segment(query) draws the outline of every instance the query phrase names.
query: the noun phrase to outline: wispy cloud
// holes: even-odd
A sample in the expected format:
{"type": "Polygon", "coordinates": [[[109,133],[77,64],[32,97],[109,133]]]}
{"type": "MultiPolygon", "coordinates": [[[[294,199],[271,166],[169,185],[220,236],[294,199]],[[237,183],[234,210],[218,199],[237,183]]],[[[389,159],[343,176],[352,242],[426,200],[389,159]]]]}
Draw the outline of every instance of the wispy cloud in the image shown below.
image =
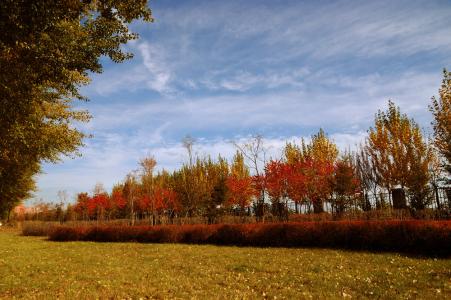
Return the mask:
{"type": "Polygon", "coordinates": [[[171,72],[168,65],[165,60],[164,55],[164,49],[158,47],[150,44],[146,42],[144,42],[137,45],[143,60],[143,64],[148,72],[148,78],[145,79],[149,88],[156,91],[160,93],[166,93],[172,91],[169,85],[171,78],[171,72]]]}
{"type": "Polygon", "coordinates": [[[160,166],[172,170],[187,159],[180,141],[184,135],[190,134],[198,139],[196,150],[199,154],[231,157],[235,151],[231,141],[259,133],[264,135],[274,157],[287,140],[310,136],[322,126],[341,148],[353,147],[363,139],[376,111],[385,108],[387,100],[391,99],[424,127],[429,126],[430,116],[427,107],[430,97],[436,93],[441,79],[441,68],[451,66],[451,7],[439,1],[359,1],[303,2],[286,0],[282,2],[266,1],[207,1],[159,2],[151,3],[156,22],[150,25],[139,22],[132,27],[142,36],[125,47],[136,54],[134,60],[118,65],[106,62],[104,73],[93,76],[93,83],[83,90],[93,101],[85,105],[95,117],[90,124],[80,125],[82,129],[95,135],[82,150],[83,157],[44,167],[46,173],[38,177],[40,191],[36,196],[52,199],[59,188],[73,192],[89,190],[99,180],[108,187],[121,180],[126,173],[136,168],[139,157],[151,154],[155,156],[160,166]]]}

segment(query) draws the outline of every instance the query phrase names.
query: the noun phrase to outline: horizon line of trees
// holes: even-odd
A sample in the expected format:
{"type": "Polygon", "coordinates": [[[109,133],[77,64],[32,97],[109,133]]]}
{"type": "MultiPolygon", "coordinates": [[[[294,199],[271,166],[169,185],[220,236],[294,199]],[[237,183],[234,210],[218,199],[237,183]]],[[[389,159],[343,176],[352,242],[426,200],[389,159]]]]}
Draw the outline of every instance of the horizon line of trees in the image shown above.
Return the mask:
{"type": "Polygon", "coordinates": [[[92,194],[82,193],[77,195],[76,203],[68,207],[74,219],[87,220],[108,220],[128,217],[133,223],[135,219],[147,219],[153,224],[159,224],[163,218],[170,222],[179,217],[204,217],[208,223],[213,223],[223,214],[234,214],[244,217],[253,214],[259,221],[269,214],[281,220],[288,220],[289,203],[294,203],[293,213],[323,213],[326,202],[334,215],[338,217],[349,210],[368,211],[372,209],[408,209],[414,214],[427,208],[432,204],[449,217],[451,198],[450,182],[451,174],[451,73],[444,70],[444,76],[438,99],[433,97],[430,109],[434,118],[433,124],[434,134],[433,139],[425,139],[418,124],[401,111],[392,101],[388,101],[388,109],[376,113],[373,126],[369,128],[367,137],[354,152],[348,151],[340,152],[337,146],[322,129],[307,142],[303,139],[298,143],[287,142],[279,159],[269,158],[261,136],[256,136],[243,144],[235,144],[237,150],[232,160],[228,161],[220,155],[215,160],[210,157],[193,156],[194,139],[187,137],[182,141],[190,159],[174,172],[163,171],[155,172],[156,161],[152,156],[141,159],[139,172],[128,174],[123,182],[116,184],[110,193],[97,184],[92,194]],[[439,188],[444,188],[446,201],[440,201],[439,188]],[[376,205],[370,204],[370,196],[376,199],[376,205]]]}
{"type": "Polygon", "coordinates": [[[389,100],[387,110],[376,112],[373,126],[368,130],[368,135],[356,152],[347,151],[340,153],[337,146],[322,129],[307,142],[302,138],[299,144],[287,142],[280,159],[266,158],[267,152],[261,136],[255,136],[246,143],[236,145],[237,150],[231,162],[221,156],[215,160],[210,157],[193,156],[194,139],[187,137],[182,141],[190,159],[174,172],[163,171],[155,172],[156,161],[152,156],[141,159],[139,172],[128,174],[123,182],[116,184],[110,193],[106,192],[101,185],[96,185],[92,194],[78,193],[76,203],[68,207],[74,219],[91,220],[108,220],[122,218],[137,219],[147,219],[153,224],[159,224],[163,218],[171,222],[178,217],[205,217],[208,223],[214,223],[221,214],[235,214],[243,217],[253,214],[259,220],[269,213],[281,220],[288,220],[289,203],[294,203],[293,213],[323,213],[326,202],[335,216],[339,216],[348,210],[368,211],[372,209],[408,209],[413,213],[424,210],[433,204],[437,210],[449,212],[451,202],[450,179],[451,109],[451,74],[445,70],[439,98],[432,98],[430,109],[434,117],[434,139],[425,139],[418,124],[401,111],[393,102],[389,100]],[[440,201],[438,194],[440,187],[444,188],[446,201],[440,201]],[[370,195],[377,199],[375,207],[369,201],[370,195]]]}

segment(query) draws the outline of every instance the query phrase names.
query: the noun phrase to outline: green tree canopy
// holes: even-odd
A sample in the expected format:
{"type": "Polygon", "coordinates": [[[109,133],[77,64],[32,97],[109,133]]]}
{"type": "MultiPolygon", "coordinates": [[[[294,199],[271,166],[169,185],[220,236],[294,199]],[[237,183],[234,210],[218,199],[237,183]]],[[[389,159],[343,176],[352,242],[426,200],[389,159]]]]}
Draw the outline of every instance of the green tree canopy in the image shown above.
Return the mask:
{"type": "Polygon", "coordinates": [[[115,62],[121,62],[133,56],[125,52],[120,47],[128,41],[137,38],[136,34],[130,32],[128,26],[133,20],[140,19],[148,22],[152,21],[151,12],[147,5],[147,0],[99,0],[95,1],[65,0],[60,1],[40,0],[5,0],[0,2],[0,98],[0,214],[22,199],[28,196],[34,185],[32,176],[39,171],[41,161],[56,162],[64,155],[73,155],[81,145],[86,134],[74,127],[75,122],[87,122],[90,118],[89,112],[74,109],[73,99],[87,100],[79,93],[79,88],[89,82],[90,72],[99,73],[103,70],[99,58],[106,55],[115,62]]]}

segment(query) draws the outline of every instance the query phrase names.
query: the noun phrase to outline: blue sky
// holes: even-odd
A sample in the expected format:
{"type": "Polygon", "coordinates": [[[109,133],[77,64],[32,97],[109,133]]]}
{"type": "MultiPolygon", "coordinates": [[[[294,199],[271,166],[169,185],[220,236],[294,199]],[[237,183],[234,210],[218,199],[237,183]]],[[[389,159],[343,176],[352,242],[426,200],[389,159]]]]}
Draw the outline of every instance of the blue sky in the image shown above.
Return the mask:
{"type": "Polygon", "coordinates": [[[447,1],[164,1],[151,1],[155,22],[151,24],[136,22],[130,28],[140,34],[140,38],[123,47],[135,54],[134,59],[121,64],[115,64],[103,58],[104,73],[93,75],[91,84],[81,89],[90,99],[90,103],[77,105],[91,110],[93,121],[79,128],[93,136],[81,150],[82,156],[74,159],[66,158],[58,165],[44,164],[43,171],[37,178],[38,188],[34,199],[56,200],[58,190],[66,190],[72,199],[76,192],[90,191],[98,181],[108,189],[123,178],[128,172],[138,167],[137,160],[151,154],[157,159],[159,168],[174,169],[187,159],[180,140],[188,134],[196,138],[195,151],[200,155],[221,153],[229,158],[235,151],[231,141],[241,141],[254,134],[262,134],[274,157],[286,141],[309,136],[322,127],[341,148],[354,145],[363,139],[376,111],[385,108],[388,99],[394,100],[409,116],[413,117],[429,132],[430,115],[427,109],[430,98],[437,93],[444,67],[451,68],[451,3],[447,1]]]}

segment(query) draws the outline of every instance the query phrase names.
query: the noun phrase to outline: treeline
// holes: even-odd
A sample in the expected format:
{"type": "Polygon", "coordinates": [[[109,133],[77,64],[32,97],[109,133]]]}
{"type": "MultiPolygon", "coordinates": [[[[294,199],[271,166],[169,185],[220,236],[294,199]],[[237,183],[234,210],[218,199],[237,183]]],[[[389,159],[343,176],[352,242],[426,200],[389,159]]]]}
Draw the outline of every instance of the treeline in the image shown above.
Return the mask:
{"type": "Polygon", "coordinates": [[[418,124],[401,111],[393,102],[389,101],[387,110],[376,113],[374,124],[368,131],[368,135],[355,152],[346,151],[341,153],[336,145],[321,129],[307,141],[302,139],[297,143],[287,142],[280,159],[266,159],[267,153],[262,137],[257,136],[242,144],[236,144],[237,150],[231,162],[220,156],[216,159],[209,157],[193,157],[193,139],[187,138],[183,141],[189,156],[189,161],[173,172],[163,171],[155,172],[156,162],[152,156],[141,160],[139,172],[131,173],[109,193],[98,185],[92,194],[84,193],[78,194],[76,203],[67,207],[64,219],[79,220],[107,220],[128,218],[133,222],[137,219],[147,219],[151,224],[172,223],[176,217],[201,217],[208,223],[214,223],[223,215],[254,216],[259,221],[269,216],[281,220],[288,220],[288,213],[322,213],[326,208],[334,217],[339,218],[346,212],[392,209],[406,209],[412,216],[421,216],[424,210],[433,207],[440,217],[448,217],[451,200],[450,180],[451,142],[451,73],[445,71],[439,99],[432,98],[430,109],[434,117],[434,137],[426,140],[418,124]]]}

